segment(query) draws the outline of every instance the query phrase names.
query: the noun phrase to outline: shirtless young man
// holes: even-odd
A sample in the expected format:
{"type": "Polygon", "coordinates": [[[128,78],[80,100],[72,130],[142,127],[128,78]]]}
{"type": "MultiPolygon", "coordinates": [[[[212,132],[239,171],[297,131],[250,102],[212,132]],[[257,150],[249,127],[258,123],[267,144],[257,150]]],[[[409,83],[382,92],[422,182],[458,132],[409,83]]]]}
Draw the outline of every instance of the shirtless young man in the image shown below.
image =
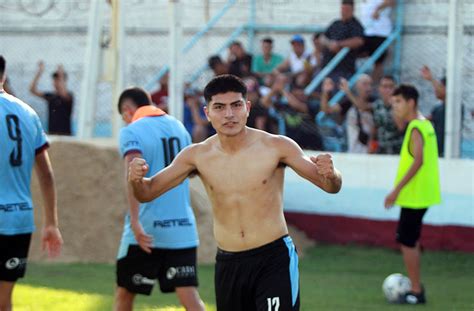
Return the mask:
{"type": "Polygon", "coordinates": [[[169,166],[150,178],[144,177],[149,168],[144,159],[136,158],[130,163],[129,182],[133,188],[135,196],[141,202],[150,201],[181,183],[192,173],[199,175],[203,182],[212,205],[214,221],[214,233],[219,249],[216,257],[215,278],[217,310],[299,310],[299,291],[298,258],[287,228],[283,212],[283,190],[284,168],[287,164],[301,176],[327,192],[336,194],[341,188],[341,174],[335,169],[330,154],[324,154],[309,158],[293,140],[246,127],[251,104],[246,98],[246,86],[238,77],[223,74],[212,79],[205,88],[204,93],[207,104],[205,111],[217,134],[200,143],[184,148],[169,166]]]}

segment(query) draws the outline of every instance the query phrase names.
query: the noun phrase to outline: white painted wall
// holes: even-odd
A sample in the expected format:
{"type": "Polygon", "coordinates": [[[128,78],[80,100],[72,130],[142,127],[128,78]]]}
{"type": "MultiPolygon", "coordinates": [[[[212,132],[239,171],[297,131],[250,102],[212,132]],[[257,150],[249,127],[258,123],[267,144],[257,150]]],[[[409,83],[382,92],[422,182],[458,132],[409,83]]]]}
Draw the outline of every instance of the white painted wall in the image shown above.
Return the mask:
{"type": "MultiPolygon", "coordinates": [[[[284,198],[285,204],[285,210],[319,214],[345,216],[381,220],[397,220],[400,212],[398,206],[387,211],[383,206],[385,196],[392,190],[398,165],[399,156],[347,154],[334,154],[334,163],[343,175],[343,187],[339,194],[328,194],[304,180],[290,169],[286,169],[284,198]]],[[[446,160],[439,160],[442,201],[440,205],[431,207],[425,217],[424,223],[436,225],[460,225],[474,227],[474,160],[446,160]]]]}

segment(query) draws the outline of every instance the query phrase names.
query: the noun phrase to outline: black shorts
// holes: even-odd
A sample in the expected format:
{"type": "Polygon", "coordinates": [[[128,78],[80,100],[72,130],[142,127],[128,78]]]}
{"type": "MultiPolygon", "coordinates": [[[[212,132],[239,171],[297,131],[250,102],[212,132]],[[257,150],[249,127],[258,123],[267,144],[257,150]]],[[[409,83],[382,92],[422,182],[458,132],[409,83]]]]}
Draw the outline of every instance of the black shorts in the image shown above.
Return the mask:
{"type": "Polygon", "coordinates": [[[130,245],[126,256],[118,260],[116,269],[117,285],[125,288],[130,292],[139,294],[150,295],[156,279],[158,279],[161,291],[164,293],[174,292],[176,287],[198,286],[196,258],[197,256],[197,248],[175,249],[165,249],[153,248],[151,254],[146,253],[137,245],[130,245]]]}
{"type": "Polygon", "coordinates": [[[28,254],[31,238],[31,233],[26,234],[10,235],[0,235],[0,281],[16,282],[20,278],[24,277],[26,271],[28,254]]]}
{"type": "Polygon", "coordinates": [[[264,311],[280,311],[299,310],[299,285],[298,258],[295,247],[289,235],[258,248],[240,252],[227,252],[219,249],[216,256],[215,277],[215,287],[217,307],[217,311],[251,311],[255,310],[264,311]]]}
{"type": "MultiPolygon", "coordinates": [[[[367,57],[373,54],[378,47],[386,40],[386,37],[374,36],[365,36],[364,39],[364,44],[359,50],[359,55],[362,57],[367,57]]],[[[376,61],[377,65],[383,62],[386,57],[388,53],[387,54],[388,49],[384,51],[384,52],[376,61]]]]}
{"type": "Polygon", "coordinates": [[[419,239],[421,234],[422,222],[423,217],[428,209],[426,208],[420,209],[404,208],[402,207],[401,209],[399,222],[397,227],[396,240],[401,244],[408,247],[414,247],[419,239]]]}

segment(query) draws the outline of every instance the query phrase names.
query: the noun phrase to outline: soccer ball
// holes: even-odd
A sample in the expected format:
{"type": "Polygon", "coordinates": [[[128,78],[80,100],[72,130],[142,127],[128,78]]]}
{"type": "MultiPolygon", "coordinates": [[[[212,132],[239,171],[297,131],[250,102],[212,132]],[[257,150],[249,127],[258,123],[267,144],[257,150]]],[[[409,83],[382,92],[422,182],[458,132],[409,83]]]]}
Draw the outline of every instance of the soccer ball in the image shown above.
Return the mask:
{"type": "Polygon", "coordinates": [[[386,298],[389,303],[398,303],[402,302],[404,296],[411,288],[411,282],[409,278],[399,273],[394,273],[385,278],[382,287],[383,292],[386,298]]]}

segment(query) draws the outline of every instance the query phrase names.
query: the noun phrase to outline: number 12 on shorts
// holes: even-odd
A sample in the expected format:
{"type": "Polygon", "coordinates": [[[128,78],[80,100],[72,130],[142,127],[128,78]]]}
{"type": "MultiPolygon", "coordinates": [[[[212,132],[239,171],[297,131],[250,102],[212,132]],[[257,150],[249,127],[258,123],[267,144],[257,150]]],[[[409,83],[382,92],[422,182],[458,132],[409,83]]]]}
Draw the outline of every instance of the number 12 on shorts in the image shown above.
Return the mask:
{"type": "Polygon", "coordinates": [[[280,306],[280,301],[279,297],[275,297],[271,298],[267,298],[268,310],[269,311],[278,311],[280,306]]]}

